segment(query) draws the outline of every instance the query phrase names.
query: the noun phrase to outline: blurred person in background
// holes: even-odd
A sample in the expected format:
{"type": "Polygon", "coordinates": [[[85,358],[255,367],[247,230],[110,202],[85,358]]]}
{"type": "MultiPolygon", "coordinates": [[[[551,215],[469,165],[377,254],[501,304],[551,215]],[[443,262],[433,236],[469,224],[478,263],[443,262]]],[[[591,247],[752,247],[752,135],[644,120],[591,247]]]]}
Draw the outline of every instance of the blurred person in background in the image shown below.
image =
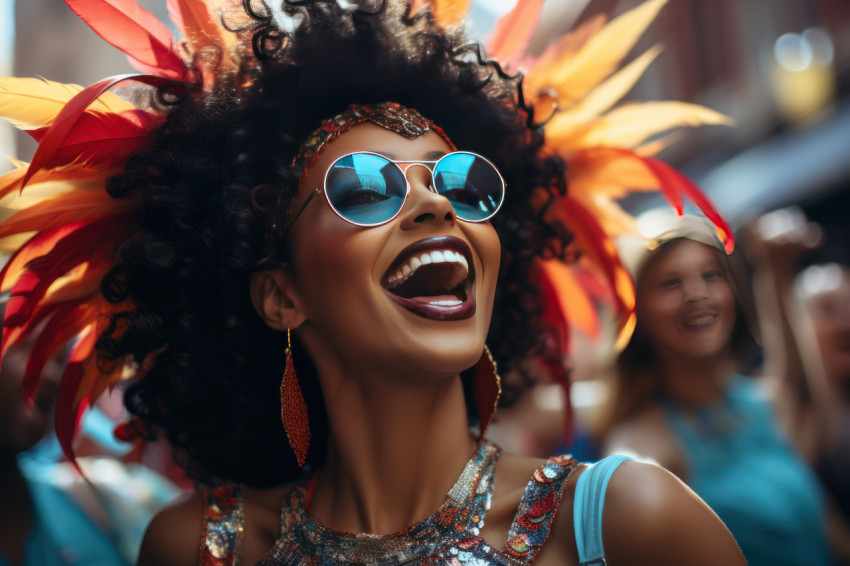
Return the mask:
{"type": "Polygon", "coordinates": [[[714,509],[734,535],[750,565],[817,565],[830,563],[824,523],[824,509],[817,478],[784,435],[764,387],[737,371],[738,357],[750,338],[728,258],[713,226],[702,217],[688,215],[659,226],[654,238],[633,255],[631,269],[635,279],[637,327],[630,341],[617,360],[615,383],[600,431],[606,453],[627,453],[657,462],[681,478],[714,509]]]}
{"type": "MultiPolygon", "coordinates": [[[[144,529],[157,508],[177,494],[167,481],[140,467],[128,467],[112,459],[82,458],[77,462],[87,475],[84,479],[70,464],[58,460],[61,454],[50,432],[62,369],[67,362],[66,349],[62,349],[48,361],[43,371],[34,403],[26,401],[22,390],[26,359],[34,343],[30,340],[7,351],[0,369],[0,487],[3,503],[0,509],[0,566],[118,566],[135,562],[144,529]]],[[[0,302],[0,320],[3,316],[4,304],[0,302]]]]}
{"type": "Polygon", "coordinates": [[[778,417],[799,451],[817,472],[826,491],[829,515],[828,530],[835,560],[841,564],[850,564],[850,419],[848,385],[850,378],[850,268],[835,263],[812,265],[798,273],[800,262],[823,243],[824,236],[819,225],[808,221],[800,208],[790,207],[765,214],[747,228],[743,242],[753,266],[754,295],[764,349],[764,375],[784,377],[769,381],[778,417]]]}
{"type": "MultiPolygon", "coordinates": [[[[838,410],[831,433],[827,435],[816,463],[816,468],[826,489],[836,505],[845,526],[850,525],[850,267],[834,263],[810,266],[797,277],[796,295],[801,301],[810,317],[830,392],[838,405],[838,410]]],[[[850,564],[850,530],[845,530],[844,547],[843,564],[850,564]]]]}

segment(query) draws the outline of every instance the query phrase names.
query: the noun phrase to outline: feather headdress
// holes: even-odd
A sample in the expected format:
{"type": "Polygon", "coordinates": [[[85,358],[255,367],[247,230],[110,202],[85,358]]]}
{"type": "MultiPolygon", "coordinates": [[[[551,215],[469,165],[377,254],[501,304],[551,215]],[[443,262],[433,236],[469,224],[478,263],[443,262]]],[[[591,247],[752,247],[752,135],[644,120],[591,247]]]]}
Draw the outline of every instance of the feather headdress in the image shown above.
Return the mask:
{"type": "MultiPolygon", "coordinates": [[[[12,255],[0,274],[0,292],[8,296],[0,356],[40,329],[28,358],[23,382],[25,395],[33,401],[45,363],[57,348],[72,340],[70,359],[62,381],[56,412],[56,429],[64,452],[73,461],[73,438],[82,413],[96,398],[128,375],[122,363],[103,367],[94,352],[95,341],[116,308],[103,297],[99,283],[110,266],[114,245],[134,235],[133,202],[111,198],[105,190],[106,178],[120,171],[129,158],[148,149],[152,130],[165,121],[164,105],[137,106],[111,90],[131,84],[181,96],[181,88],[208,88],[220,81],[247,81],[242,71],[251,64],[249,45],[224,22],[241,8],[241,2],[190,0],[167,0],[169,17],[184,38],[177,42],[167,27],[133,0],[65,0],[72,10],[108,42],[124,52],[141,74],[110,77],[85,88],[37,79],[0,78],[0,116],[39,141],[31,164],[13,161],[15,169],[0,178],[0,248],[12,255]]],[[[566,352],[569,324],[594,335],[600,325],[595,303],[607,299],[618,316],[621,336],[627,336],[633,322],[634,294],[631,280],[618,258],[612,239],[636,231],[633,219],[617,202],[632,191],[660,191],[679,213],[688,198],[714,222],[728,250],[733,246],[731,231],[700,191],[677,171],[652,156],[665,145],[653,138],[676,127],[728,123],[727,118],[706,108],[677,102],[619,103],[659,52],[655,46],[623,67],[621,63],[667,0],[651,0],[607,23],[603,17],[592,19],[550,46],[539,58],[529,58],[524,53],[540,17],[543,0],[518,0],[516,7],[498,22],[485,50],[505,70],[526,67],[520,98],[530,117],[546,117],[544,150],[567,160],[569,192],[546,210],[547,220],[563,223],[574,235],[580,270],[558,259],[539,260],[536,278],[546,297],[546,318],[558,331],[566,352]]],[[[432,0],[411,2],[410,16],[427,9],[438,26],[456,26],[464,20],[470,1],[432,0]]],[[[270,10],[276,24],[283,32],[300,24],[299,13],[270,10]]],[[[337,0],[343,9],[356,9],[356,4],[337,0]]]]}

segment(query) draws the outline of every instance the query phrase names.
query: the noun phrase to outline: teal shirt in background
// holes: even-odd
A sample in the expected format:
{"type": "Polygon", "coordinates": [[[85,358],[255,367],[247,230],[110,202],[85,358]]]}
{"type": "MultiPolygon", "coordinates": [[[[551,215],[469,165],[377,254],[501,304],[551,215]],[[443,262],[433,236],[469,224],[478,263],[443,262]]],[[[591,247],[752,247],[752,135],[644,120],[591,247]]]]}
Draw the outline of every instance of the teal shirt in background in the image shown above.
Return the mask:
{"type": "MultiPolygon", "coordinates": [[[[98,527],[74,501],[60,489],[48,483],[29,480],[29,486],[35,507],[35,515],[34,524],[25,544],[25,552],[23,566],[74,566],[78,565],[105,566],[120,566],[134,564],[120,554],[117,543],[98,527]]],[[[9,566],[9,562],[0,557],[0,566],[9,566]]]]}
{"type": "Polygon", "coordinates": [[[818,566],[831,564],[825,530],[825,506],[818,480],[809,467],[791,447],[781,431],[768,401],[758,386],[749,378],[734,375],[728,383],[723,400],[709,406],[691,410],[682,410],[669,401],[662,401],[662,406],[674,435],[679,442],[688,467],[687,483],[722,519],[739,544],[750,566],[818,566]]]}
{"type": "MultiPolygon", "coordinates": [[[[79,463],[89,480],[85,481],[69,464],[55,461],[36,451],[19,456],[19,466],[27,481],[34,505],[34,523],[25,543],[23,566],[129,566],[135,564],[143,535],[148,523],[157,510],[180,493],[179,489],[160,475],[140,465],[123,463],[113,458],[80,458],[79,463]]],[[[0,566],[10,566],[10,562],[0,555],[0,566]]]]}

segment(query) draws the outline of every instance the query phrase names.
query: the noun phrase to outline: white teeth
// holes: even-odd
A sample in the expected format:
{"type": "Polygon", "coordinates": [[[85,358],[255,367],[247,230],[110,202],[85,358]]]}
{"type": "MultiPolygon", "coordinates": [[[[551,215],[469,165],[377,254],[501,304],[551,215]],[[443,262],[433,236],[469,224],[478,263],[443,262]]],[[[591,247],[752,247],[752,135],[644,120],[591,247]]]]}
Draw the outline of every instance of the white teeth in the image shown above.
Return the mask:
{"type": "Polygon", "coordinates": [[[690,327],[698,327],[707,325],[711,323],[715,319],[715,315],[704,315],[685,321],[685,326],[690,327]]]}
{"type": "Polygon", "coordinates": [[[429,301],[429,304],[437,306],[456,306],[462,304],[462,301],[458,300],[441,300],[437,301],[429,301]]]}
{"type": "Polygon", "coordinates": [[[393,288],[405,282],[420,266],[435,263],[454,263],[454,269],[445,282],[447,288],[453,288],[461,282],[468,276],[469,270],[469,265],[468,261],[462,254],[449,250],[435,250],[437,251],[426,252],[411,258],[395,272],[387,277],[387,284],[388,288],[393,288]]]}

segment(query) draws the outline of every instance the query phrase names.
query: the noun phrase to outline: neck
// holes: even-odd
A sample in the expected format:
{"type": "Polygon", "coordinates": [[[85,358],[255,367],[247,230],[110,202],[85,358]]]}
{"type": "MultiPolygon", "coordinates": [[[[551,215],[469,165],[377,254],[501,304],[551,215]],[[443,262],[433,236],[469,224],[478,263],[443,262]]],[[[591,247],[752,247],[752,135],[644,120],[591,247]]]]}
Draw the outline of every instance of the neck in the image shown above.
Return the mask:
{"type": "Polygon", "coordinates": [[[329,418],[330,433],[327,465],[319,472],[311,510],[326,525],[336,530],[358,533],[387,534],[399,531],[433,514],[439,507],[475,449],[477,443],[470,434],[462,387],[459,377],[412,385],[380,376],[348,376],[328,385],[324,375],[322,381],[329,418]]]}
{"type": "Polygon", "coordinates": [[[724,393],[724,385],[727,378],[734,370],[734,365],[728,356],[724,355],[713,358],[696,360],[688,360],[667,356],[662,360],[661,369],[662,381],[666,395],[677,402],[696,405],[707,404],[722,398],[724,393]]]}

